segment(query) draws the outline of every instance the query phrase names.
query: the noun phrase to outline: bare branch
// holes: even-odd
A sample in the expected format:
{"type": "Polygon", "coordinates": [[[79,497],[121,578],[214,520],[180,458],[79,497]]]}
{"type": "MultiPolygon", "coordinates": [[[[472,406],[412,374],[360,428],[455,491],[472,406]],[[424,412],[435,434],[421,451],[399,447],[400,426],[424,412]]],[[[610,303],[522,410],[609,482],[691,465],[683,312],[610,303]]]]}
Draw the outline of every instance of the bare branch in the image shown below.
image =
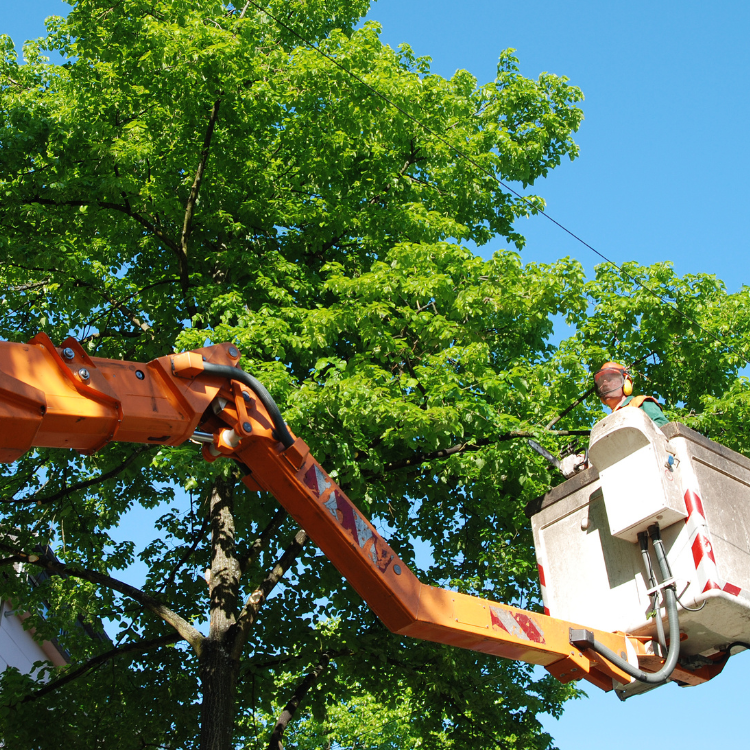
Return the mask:
{"type": "Polygon", "coordinates": [[[388,472],[410,467],[432,460],[446,458],[450,456],[466,452],[478,451],[484,447],[493,443],[525,436],[532,437],[534,433],[508,433],[497,438],[498,439],[482,438],[478,439],[472,442],[466,442],[454,446],[429,453],[418,453],[409,458],[387,463],[383,467],[383,472],[388,472]]]}
{"type": "Polygon", "coordinates": [[[171,644],[182,640],[181,636],[177,633],[170,634],[147,640],[129,643],[98,655],[72,671],[68,672],[58,679],[51,682],[23,698],[21,703],[34,701],[62,687],[105,663],[111,659],[127,653],[142,653],[158,647],[171,644]]]}
{"type": "Polygon", "coordinates": [[[43,281],[14,286],[7,287],[8,291],[18,292],[30,290],[45,286],[50,283],[51,277],[49,277],[43,281]]]}
{"type": "MultiPolygon", "coordinates": [[[[493,438],[480,438],[470,442],[469,441],[429,453],[418,453],[409,458],[390,462],[384,465],[381,471],[367,471],[362,474],[369,476],[415,466],[425,462],[440,459],[467,452],[476,452],[489,445],[516,439],[534,438],[538,434],[530,431],[512,431],[493,438]]],[[[557,431],[547,430],[557,436],[586,436],[590,434],[590,430],[561,430],[557,431]]]]}
{"type": "Polygon", "coordinates": [[[431,188],[435,190],[440,196],[444,195],[443,191],[436,185],[424,180],[418,178],[410,174],[406,174],[405,177],[415,182],[431,188]]]}
{"type": "Polygon", "coordinates": [[[104,328],[103,330],[90,334],[80,339],[78,342],[82,344],[97,340],[102,340],[106,338],[124,338],[131,339],[140,337],[147,332],[142,330],[132,331],[113,330],[109,328],[104,328]]]}
{"type": "Polygon", "coordinates": [[[240,558],[240,570],[244,574],[251,564],[255,559],[274,533],[288,516],[287,512],[283,507],[279,507],[277,511],[246,554],[240,558]]]}
{"type": "MultiPolygon", "coordinates": [[[[245,668],[242,673],[238,678],[238,684],[244,681],[253,671],[269,669],[287,663],[305,658],[305,654],[285,654],[276,658],[261,662],[250,660],[246,662],[245,668]]],[[[342,657],[352,656],[360,652],[348,648],[336,650],[326,649],[331,659],[336,659],[342,657]]]]}
{"type": "Polygon", "coordinates": [[[592,394],[596,391],[596,386],[592,386],[581,396],[572,403],[547,424],[545,428],[546,430],[550,430],[557,422],[573,410],[577,406],[588,398],[592,394]]]}
{"type": "Polygon", "coordinates": [[[16,555],[9,557],[0,559],[0,567],[7,565],[13,565],[16,563],[22,563],[26,560],[16,555]]]}
{"type": "Polygon", "coordinates": [[[76,492],[101,483],[119,474],[131,465],[138,456],[154,447],[151,445],[143,445],[138,448],[120,464],[109,471],[102,474],[96,477],[65,488],[52,495],[45,497],[38,497],[34,495],[24,498],[3,498],[1,502],[8,503],[36,503],[41,505],[48,504],[76,492]]]}
{"type": "Polygon", "coordinates": [[[4,541],[0,541],[0,548],[20,558],[26,563],[38,566],[64,577],[68,576],[88,581],[109,588],[133,599],[150,611],[155,614],[176,630],[178,634],[192,646],[199,656],[204,638],[203,634],[178,614],[152,596],[135,587],[97,571],[70,566],[55,560],[36,554],[29,554],[10,545],[4,541]]]}
{"type": "Polygon", "coordinates": [[[165,580],[159,588],[159,591],[164,591],[173,582],[176,575],[179,570],[189,559],[195,552],[199,543],[204,536],[208,528],[210,521],[210,515],[206,514],[201,526],[194,536],[192,544],[188,549],[173,567],[165,580]]]}
{"type": "MultiPolygon", "coordinates": [[[[204,139],[200,162],[197,169],[186,207],[180,242],[181,252],[184,258],[187,259],[189,238],[196,204],[198,197],[202,180],[209,154],[211,142],[214,131],[220,105],[222,99],[217,99],[213,105],[204,139]]],[[[189,281],[186,277],[183,281],[183,291],[187,290],[189,281]]]]}
{"type": "Polygon", "coordinates": [[[260,585],[248,598],[237,621],[232,653],[232,659],[239,659],[250,627],[254,621],[270,593],[278,583],[292,563],[300,553],[304,545],[309,538],[305,530],[300,530],[286,549],[273,568],[260,585]]]}
{"type": "Polygon", "coordinates": [[[294,716],[300,704],[310,689],[318,680],[330,663],[331,657],[328,652],[324,652],[318,662],[296,689],[292,697],[280,715],[271,735],[268,750],[283,750],[282,740],[284,731],[294,716]]]}

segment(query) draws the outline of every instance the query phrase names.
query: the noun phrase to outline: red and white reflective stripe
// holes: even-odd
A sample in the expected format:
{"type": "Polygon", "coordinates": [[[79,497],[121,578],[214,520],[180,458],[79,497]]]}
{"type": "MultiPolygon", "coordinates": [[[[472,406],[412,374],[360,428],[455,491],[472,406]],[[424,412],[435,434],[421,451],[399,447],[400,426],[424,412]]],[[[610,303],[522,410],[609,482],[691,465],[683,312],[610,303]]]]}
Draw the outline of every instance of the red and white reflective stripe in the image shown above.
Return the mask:
{"type": "Polygon", "coordinates": [[[698,576],[699,586],[702,582],[702,591],[721,588],[717,582],[719,578],[713,548],[709,539],[706,519],[702,501],[698,493],[688,489],[684,496],[688,516],[685,522],[688,526],[690,535],[694,536],[691,548],[694,563],[698,576]]]}
{"type": "Polygon", "coordinates": [[[537,622],[530,616],[519,611],[513,611],[492,606],[490,606],[491,622],[493,628],[500,628],[516,638],[542,644],[545,644],[544,632],[537,622]]]}
{"type": "Polygon", "coordinates": [[[711,544],[707,537],[698,531],[691,548],[696,569],[698,568],[702,561],[706,558],[710,559],[714,566],[716,563],[715,558],[711,544]]]}
{"type": "Polygon", "coordinates": [[[708,581],[705,586],[703,590],[704,593],[709,590],[713,589],[720,590],[724,591],[724,592],[734,596],[739,596],[742,589],[728,582],[722,587],[717,583],[713,581],[708,581]]]}
{"type": "Polygon", "coordinates": [[[547,592],[544,571],[542,565],[538,563],[538,568],[541,590],[542,597],[544,606],[544,613],[549,616],[550,612],[548,606],[547,592]]]}
{"type": "Polygon", "coordinates": [[[321,497],[332,485],[331,481],[327,476],[320,468],[317,464],[313,464],[308,470],[304,476],[304,482],[312,491],[316,496],[321,497]]]}
{"type": "Polygon", "coordinates": [[[694,514],[698,514],[701,522],[705,524],[705,513],[700,496],[695,492],[689,489],[685,493],[684,499],[688,513],[688,521],[694,514]]]}
{"type": "Polygon", "coordinates": [[[688,514],[686,521],[691,535],[695,534],[691,547],[692,554],[699,581],[703,583],[702,592],[714,589],[721,590],[735,596],[739,595],[741,588],[726,582],[722,588],[719,576],[713,547],[708,536],[708,528],[702,501],[698,493],[688,489],[684,497],[688,514]]]}

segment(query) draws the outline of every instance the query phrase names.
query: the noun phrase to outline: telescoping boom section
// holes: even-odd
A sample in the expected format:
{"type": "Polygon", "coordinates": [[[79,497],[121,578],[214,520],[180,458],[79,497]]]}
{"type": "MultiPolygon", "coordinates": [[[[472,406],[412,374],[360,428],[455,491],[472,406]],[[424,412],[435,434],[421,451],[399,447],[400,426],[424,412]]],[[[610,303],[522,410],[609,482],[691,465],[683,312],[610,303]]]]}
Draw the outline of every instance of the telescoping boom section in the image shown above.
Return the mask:
{"type": "Polygon", "coordinates": [[[651,652],[650,639],[588,628],[583,625],[421,583],[311,454],[305,442],[291,433],[270,396],[259,382],[238,367],[240,354],[232,344],[221,344],[140,363],[91,357],[72,337],[56,348],[45,334],[39,334],[27,344],[0,342],[0,462],[12,462],[34,447],[67,448],[90,454],[115,441],[175,446],[192,439],[202,443],[203,458],[210,461],[226,455],[244,466],[246,487],[272,493],[392,632],[543,666],[561,682],[585,679],[606,691],[634,680],[625,670],[586,646],[589,639],[603,645],[634,669],[648,657],[655,673],[662,664],[651,652]]]}

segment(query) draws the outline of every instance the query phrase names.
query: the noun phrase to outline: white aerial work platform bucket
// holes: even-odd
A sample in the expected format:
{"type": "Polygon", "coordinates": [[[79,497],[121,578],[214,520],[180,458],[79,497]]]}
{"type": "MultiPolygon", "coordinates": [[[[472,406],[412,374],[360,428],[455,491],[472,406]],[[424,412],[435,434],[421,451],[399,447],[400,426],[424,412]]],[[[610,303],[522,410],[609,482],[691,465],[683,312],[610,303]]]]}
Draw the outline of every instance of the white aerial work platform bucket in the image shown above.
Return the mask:
{"type": "MultiPolygon", "coordinates": [[[[682,643],[680,661],[692,668],[736,641],[750,642],[750,460],[676,422],[659,429],[640,408],[623,408],[596,424],[591,433],[589,455],[592,466],[529,504],[545,609],[550,615],[600,629],[656,637],[648,575],[636,536],[654,523],[659,525],[676,587],[682,643]]],[[[636,682],[617,691],[624,697],[648,689],[636,682]]]]}

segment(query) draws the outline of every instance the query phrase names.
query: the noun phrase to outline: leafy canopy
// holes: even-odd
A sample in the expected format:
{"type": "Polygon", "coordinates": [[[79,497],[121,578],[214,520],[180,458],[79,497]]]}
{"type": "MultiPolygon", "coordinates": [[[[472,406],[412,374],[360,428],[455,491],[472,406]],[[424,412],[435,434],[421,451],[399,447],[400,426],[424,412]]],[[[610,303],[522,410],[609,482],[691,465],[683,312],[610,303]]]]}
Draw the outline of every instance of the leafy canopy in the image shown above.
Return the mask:
{"type": "MultiPolygon", "coordinates": [[[[50,19],[47,38],[26,44],[22,66],[7,35],[0,43],[0,169],[1,337],[24,342],[43,329],[58,343],[73,331],[92,355],[141,360],[230,339],[243,351],[242,365],[268,386],[293,429],[424,580],[536,609],[540,603],[525,503],[559,481],[518,435],[532,434],[558,454],[576,446],[543,427],[588,387],[590,370],[606,359],[640,360],[638,386],[664,400],[669,414],[747,453],[748,381],[737,376],[748,354],[748,289],[732,296],[711,276],[675,277],[670,264],[626,265],[629,276],[671,298],[694,324],[606,265],[589,281],[576,260],[526,265],[516,251],[497,249],[480,257],[470,246],[524,245],[514,222],[543,208],[542,198],[510,196],[493,177],[531,187],[564,157],[575,158],[582,94],[562,76],[524,77],[511,50],[500,53],[496,79],[483,85],[463,69],[445,80],[405,45],[396,51],[381,43],[377,23],[357,24],[369,7],[364,0],[269,2],[263,11],[210,0],[79,0],[66,19],[50,19]],[[313,48],[333,57],[404,110],[391,107],[313,48]],[[558,344],[554,325],[564,319],[572,333],[558,344]],[[51,65],[42,54],[51,49],[64,55],[63,65],[51,65]],[[403,112],[442,135],[437,139],[403,112]],[[466,153],[481,171],[444,142],[466,153]]],[[[551,741],[535,718],[543,711],[557,716],[574,692],[524,665],[398,638],[386,632],[333,567],[308,543],[254,623],[237,672],[234,743],[260,747],[295,688],[325,653],[330,657],[289,731],[296,747],[353,742],[360,715],[371,728],[387,718],[367,747],[420,746],[545,748],[551,741]]],[[[203,576],[214,556],[208,521],[217,487],[229,487],[234,559],[247,563],[234,591],[240,599],[254,591],[297,531],[269,496],[244,491],[227,463],[203,464],[193,445],[166,449],[113,444],[91,457],[40,449],[2,471],[2,528],[13,529],[13,547],[28,550],[47,542],[67,565],[116,577],[135,559],[135,543],[115,541],[117,524],[134,507],[164,509],[151,540],[138,554],[149,570],[140,588],[200,628],[216,610],[203,576]],[[249,554],[262,529],[268,529],[261,552],[249,554]]],[[[197,746],[201,688],[198,656],[182,643],[139,651],[139,644],[173,633],[152,611],[107,585],[57,574],[31,588],[23,575],[0,579],[0,595],[26,608],[40,637],[58,636],[77,666],[110,648],[81,626],[107,619],[117,644],[134,647],[42,697],[19,703],[32,689],[31,678],[5,672],[0,717],[5,747],[197,746]],[[36,614],[43,601],[50,605],[46,620],[36,614]],[[49,722],[34,721],[41,703],[49,722]]],[[[597,403],[585,402],[555,426],[565,430],[585,429],[603,414],[597,403]]]]}

